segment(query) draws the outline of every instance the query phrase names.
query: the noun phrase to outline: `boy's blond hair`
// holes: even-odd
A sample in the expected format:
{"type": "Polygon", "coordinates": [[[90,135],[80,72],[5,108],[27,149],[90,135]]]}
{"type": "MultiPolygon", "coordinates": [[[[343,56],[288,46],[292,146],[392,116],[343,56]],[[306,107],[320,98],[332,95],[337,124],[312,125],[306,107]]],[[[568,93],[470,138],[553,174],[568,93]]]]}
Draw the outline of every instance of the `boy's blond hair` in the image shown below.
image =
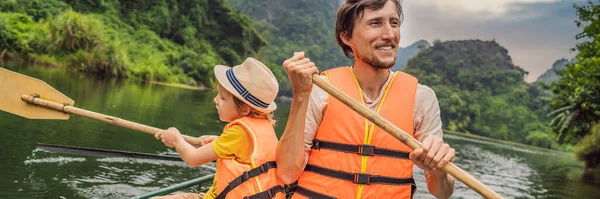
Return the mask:
{"type": "Polygon", "coordinates": [[[274,126],[276,122],[274,118],[274,112],[264,113],[258,110],[257,110],[246,104],[244,102],[233,95],[226,89],[217,82],[216,85],[220,92],[225,92],[232,96],[235,105],[238,113],[241,115],[248,109],[250,109],[248,114],[242,116],[246,116],[256,118],[266,119],[270,121],[274,126]]]}

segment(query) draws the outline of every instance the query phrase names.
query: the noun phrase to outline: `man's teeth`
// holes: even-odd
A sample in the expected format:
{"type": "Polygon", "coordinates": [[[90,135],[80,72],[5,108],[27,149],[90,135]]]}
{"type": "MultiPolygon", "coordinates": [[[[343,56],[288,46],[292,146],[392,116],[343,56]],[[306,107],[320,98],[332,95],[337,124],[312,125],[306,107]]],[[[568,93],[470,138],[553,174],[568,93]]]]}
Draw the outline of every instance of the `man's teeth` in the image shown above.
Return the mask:
{"type": "Polygon", "coordinates": [[[380,50],[391,50],[392,48],[392,46],[384,46],[382,47],[378,47],[375,49],[380,50]]]}

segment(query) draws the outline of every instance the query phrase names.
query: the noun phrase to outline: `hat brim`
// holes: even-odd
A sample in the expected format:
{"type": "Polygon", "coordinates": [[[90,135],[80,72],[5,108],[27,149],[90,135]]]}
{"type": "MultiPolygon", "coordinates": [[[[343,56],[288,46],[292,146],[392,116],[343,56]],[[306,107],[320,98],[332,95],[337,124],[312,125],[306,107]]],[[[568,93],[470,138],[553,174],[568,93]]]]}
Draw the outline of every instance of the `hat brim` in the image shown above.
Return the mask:
{"type": "Polygon", "coordinates": [[[277,107],[276,103],[274,101],[266,108],[262,108],[254,105],[250,103],[239,94],[231,84],[226,75],[226,71],[232,67],[230,67],[222,65],[216,65],[213,70],[216,78],[220,85],[228,91],[237,98],[253,108],[261,112],[265,113],[269,113],[275,110],[277,107]]]}

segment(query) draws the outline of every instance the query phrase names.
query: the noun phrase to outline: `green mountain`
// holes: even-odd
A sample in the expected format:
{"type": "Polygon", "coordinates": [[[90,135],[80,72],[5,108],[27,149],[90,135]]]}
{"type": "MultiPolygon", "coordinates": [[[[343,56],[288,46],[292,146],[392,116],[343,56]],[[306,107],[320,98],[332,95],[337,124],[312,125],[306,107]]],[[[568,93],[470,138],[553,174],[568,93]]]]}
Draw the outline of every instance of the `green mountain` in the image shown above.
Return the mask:
{"type": "Polygon", "coordinates": [[[225,64],[232,65],[241,63],[246,57],[255,55],[267,43],[252,26],[252,20],[245,15],[227,5],[224,0],[139,0],[133,1],[113,0],[5,0],[0,2],[0,52],[7,48],[7,57],[25,60],[38,64],[61,66],[65,65],[76,70],[94,73],[104,76],[138,77],[142,79],[172,82],[182,82],[212,84],[212,67],[217,64],[225,64]]]}
{"type": "Polygon", "coordinates": [[[420,83],[431,87],[436,93],[439,101],[443,123],[445,129],[472,133],[489,137],[551,148],[556,146],[552,132],[547,123],[545,116],[547,112],[546,105],[550,99],[539,85],[526,83],[523,78],[527,72],[513,64],[507,50],[494,41],[467,40],[463,41],[435,41],[433,46],[423,50],[415,57],[410,59],[404,71],[414,75],[419,79],[420,83]]]}
{"type": "Polygon", "coordinates": [[[565,64],[575,63],[576,59],[574,58],[570,61],[564,58],[563,59],[557,60],[552,66],[552,68],[548,69],[546,72],[539,76],[536,80],[536,82],[542,82],[546,84],[548,84],[552,82],[556,81],[561,77],[555,72],[558,70],[562,69],[567,65],[565,64]]]}
{"type": "Polygon", "coordinates": [[[337,44],[334,35],[334,31],[337,9],[339,5],[340,1],[325,0],[227,0],[231,5],[249,16],[256,21],[255,28],[260,31],[270,45],[262,49],[261,56],[264,60],[280,65],[286,59],[292,56],[294,52],[301,51],[305,51],[310,59],[315,62],[321,70],[343,65],[348,65],[352,61],[344,56],[341,49],[337,44]]]}
{"type": "Polygon", "coordinates": [[[256,21],[254,26],[268,42],[268,46],[262,48],[257,56],[258,59],[266,63],[274,73],[280,82],[280,94],[284,95],[291,96],[291,86],[284,71],[281,66],[284,61],[292,56],[294,52],[304,51],[307,57],[316,64],[319,69],[323,70],[339,66],[346,66],[350,65],[352,60],[345,57],[341,49],[337,44],[334,35],[334,30],[337,10],[341,1],[325,0],[226,0],[230,5],[236,8],[256,21]]]}
{"type": "Polygon", "coordinates": [[[429,48],[431,46],[428,41],[422,40],[420,40],[404,48],[399,48],[397,54],[396,53],[397,57],[396,63],[392,68],[393,71],[403,70],[409,59],[415,56],[423,49],[429,48]]]}

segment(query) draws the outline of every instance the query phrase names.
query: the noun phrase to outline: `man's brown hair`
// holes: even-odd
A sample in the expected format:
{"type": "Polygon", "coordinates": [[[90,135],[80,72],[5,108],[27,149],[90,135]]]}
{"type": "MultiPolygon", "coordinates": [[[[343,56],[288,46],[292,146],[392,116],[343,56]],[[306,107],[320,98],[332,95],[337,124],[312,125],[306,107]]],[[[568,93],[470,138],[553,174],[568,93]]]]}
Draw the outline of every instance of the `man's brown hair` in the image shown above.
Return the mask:
{"type": "Polygon", "coordinates": [[[399,17],[402,22],[403,20],[403,13],[402,6],[400,0],[347,0],[340,8],[337,13],[336,27],[335,32],[336,39],[338,44],[342,49],[345,55],[349,58],[353,58],[354,57],[351,47],[343,43],[340,33],[345,32],[347,38],[352,38],[352,31],[357,20],[361,18],[364,12],[364,9],[378,10],[382,8],[388,1],[392,1],[396,5],[399,17]]]}

